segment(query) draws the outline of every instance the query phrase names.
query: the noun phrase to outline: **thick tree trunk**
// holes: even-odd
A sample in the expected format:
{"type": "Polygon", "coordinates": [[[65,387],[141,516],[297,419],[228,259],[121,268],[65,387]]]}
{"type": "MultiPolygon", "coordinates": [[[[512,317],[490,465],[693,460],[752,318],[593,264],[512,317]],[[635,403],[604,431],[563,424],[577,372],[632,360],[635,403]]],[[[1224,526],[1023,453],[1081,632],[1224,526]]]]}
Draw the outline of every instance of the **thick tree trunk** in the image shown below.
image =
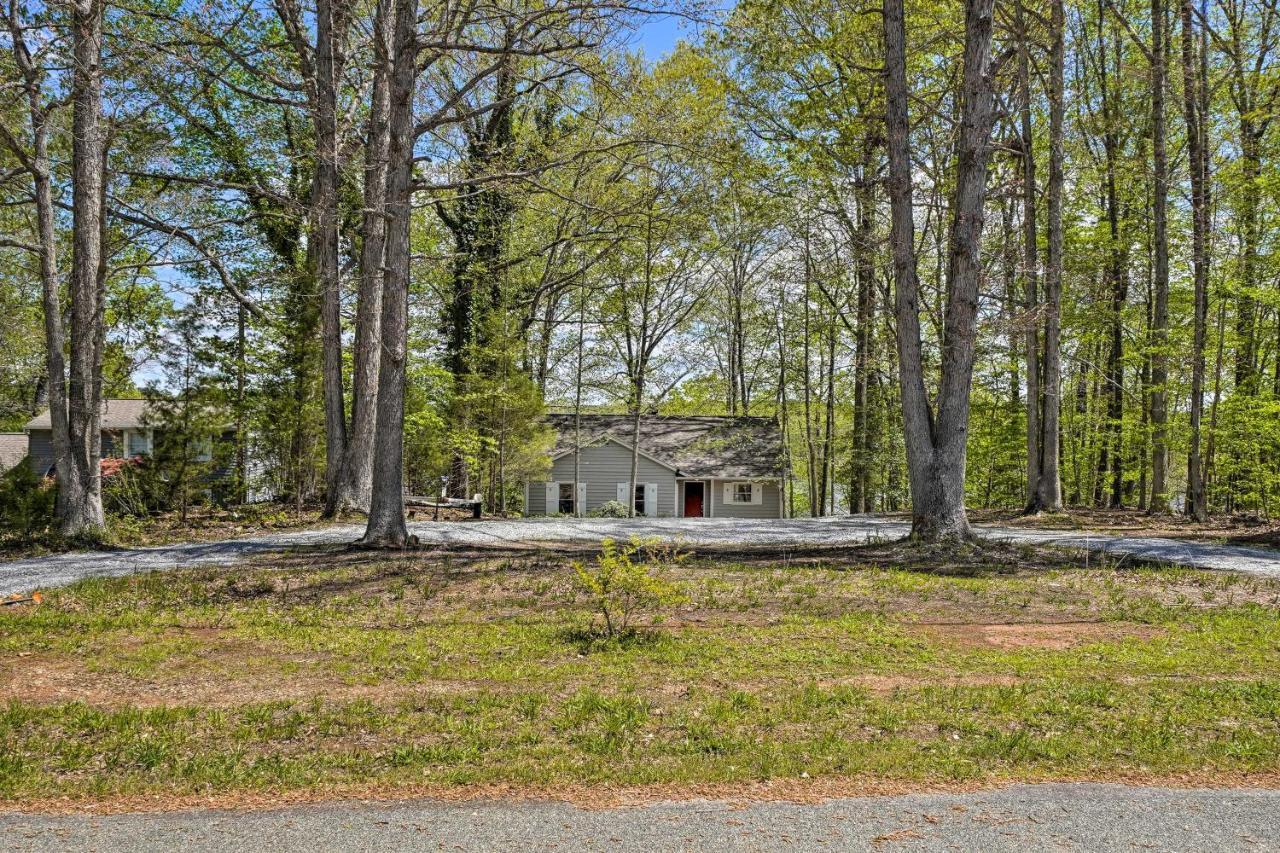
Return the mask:
{"type": "Polygon", "coordinates": [[[1167,483],[1168,459],[1168,413],[1167,408],[1169,300],[1169,245],[1167,229],[1168,177],[1165,118],[1166,42],[1165,34],[1166,16],[1163,0],[1151,0],[1153,28],[1151,59],[1151,83],[1154,185],[1153,190],[1153,284],[1150,416],[1152,429],[1151,495],[1149,510],[1154,513],[1167,512],[1169,507],[1167,483]]]}
{"type": "Polygon", "coordinates": [[[1043,404],[1041,422],[1040,476],[1035,496],[1034,510],[1054,512],[1062,510],[1062,493],[1060,469],[1060,443],[1061,379],[1060,320],[1063,267],[1062,197],[1063,185],[1065,82],[1065,13],[1063,0],[1052,0],[1050,24],[1049,87],[1049,175],[1047,187],[1047,250],[1044,295],[1045,327],[1043,345],[1043,404]]]}
{"type": "Polygon", "coordinates": [[[1191,0],[1181,0],[1181,49],[1184,96],[1183,103],[1192,191],[1191,195],[1193,232],[1194,320],[1190,413],[1191,433],[1188,455],[1188,512],[1198,521],[1205,521],[1208,515],[1201,456],[1201,425],[1203,410],[1208,279],[1208,174],[1203,122],[1206,117],[1201,113],[1204,95],[1201,91],[1202,76],[1198,67],[1195,33],[1193,23],[1194,13],[1191,0]]]}
{"type": "MultiPolygon", "coordinates": [[[[1023,271],[1025,302],[1028,311],[1034,311],[1039,305],[1039,270],[1036,201],[1037,197],[1036,172],[1032,133],[1029,47],[1023,6],[1020,1],[1017,6],[1018,42],[1018,83],[1020,99],[1020,137],[1023,201],[1023,271]]],[[[1040,342],[1036,322],[1027,323],[1025,339],[1026,383],[1026,467],[1028,508],[1034,508],[1041,470],[1041,386],[1040,342]]]]}
{"type": "Polygon", "coordinates": [[[1114,508],[1122,505],[1122,431],[1124,371],[1123,364],[1123,315],[1128,293],[1127,251],[1121,231],[1117,179],[1119,141],[1115,130],[1117,119],[1116,97],[1110,86],[1107,55],[1108,46],[1100,26],[1098,41],[1105,169],[1104,190],[1109,239],[1107,270],[1106,274],[1110,296],[1110,342],[1106,367],[1107,385],[1107,412],[1105,437],[1099,456],[1099,478],[1104,479],[1109,472],[1111,483],[1108,497],[1105,488],[1095,490],[1099,500],[1114,508]]]}
{"type": "Polygon", "coordinates": [[[105,181],[104,136],[101,119],[102,6],[100,0],[77,0],[72,6],[74,68],[72,74],[73,131],[72,154],[73,261],[70,280],[70,348],[67,420],[68,461],[65,477],[59,476],[60,530],[64,536],[77,536],[101,527],[104,522],[101,494],[100,451],[102,342],[104,327],[104,307],[102,297],[102,237],[105,181]]]}
{"type": "Polygon", "coordinates": [[[411,188],[414,132],[413,103],[417,73],[416,26],[417,0],[395,0],[394,61],[390,92],[390,144],[388,152],[386,259],[381,321],[381,346],[375,439],[374,479],[367,529],[362,542],[365,546],[396,547],[409,543],[403,500],[403,436],[407,346],[407,324],[410,247],[411,188]]]}
{"type": "Polygon", "coordinates": [[[372,490],[378,379],[381,349],[380,336],[386,237],[386,197],[388,168],[390,91],[393,0],[379,0],[375,17],[373,37],[375,64],[367,131],[362,220],[361,227],[362,239],[353,359],[351,420],[343,464],[344,480],[336,509],[369,510],[372,490]]]}
{"type": "Polygon", "coordinates": [[[326,516],[333,516],[350,502],[343,489],[347,481],[344,469],[347,441],[343,378],[343,369],[338,219],[339,167],[339,144],[337,128],[337,84],[341,77],[343,61],[341,41],[345,27],[342,5],[346,0],[317,0],[315,63],[311,110],[316,144],[315,166],[310,207],[310,233],[308,243],[310,267],[320,292],[323,396],[326,437],[326,516]]]}
{"type": "Polygon", "coordinates": [[[936,420],[930,406],[923,376],[912,202],[905,26],[902,0],[885,0],[883,9],[886,64],[886,123],[890,170],[891,238],[895,283],[895,307],[903,413],[913,511],[912,538],[928,542],[969,540],[972,536],[964,506],[966,447],[976,328],[978,289],[982,271],[981,243],[994,98],[990,78],[993,0],[966,0],[964,65],[961,120],[956,142],[957,172],[950,234],[942,367],[936,420]]]}

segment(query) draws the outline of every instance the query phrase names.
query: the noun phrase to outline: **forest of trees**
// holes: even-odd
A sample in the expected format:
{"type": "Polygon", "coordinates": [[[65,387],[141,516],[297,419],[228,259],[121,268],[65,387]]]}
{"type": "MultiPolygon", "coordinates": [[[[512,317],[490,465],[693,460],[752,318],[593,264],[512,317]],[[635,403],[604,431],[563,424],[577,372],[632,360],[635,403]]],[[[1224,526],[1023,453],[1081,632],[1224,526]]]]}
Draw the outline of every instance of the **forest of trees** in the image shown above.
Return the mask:
{"type": "Polygon", "coordinates": [[[172,364],[235,424],[237,470],[293,503],[369,512],[368,545],[405,543],[403,493],[481,495],[497,511],[519,511],[524,479],[545,464],[545,409],[776,416],[785,438],[789,514],[912,510],[919,539],[967,538],[966,506],[1055,511],[1066,505],[1272,516],[1280,509],[1280,173],[1276,168],[1280,84],[1278,0],[885,0],[865,5],[789,0],[741,0],[730,10],[606,0],[255,0],[211,2],[0,0],[0,429],[18,429],[37,409],[52,406],[61,532],[72,535],[103,525],[99,400],[173,386],[172,364]],[[647,20],[676,13],[698,36],[658,59],[633,48],[647,20]]]}

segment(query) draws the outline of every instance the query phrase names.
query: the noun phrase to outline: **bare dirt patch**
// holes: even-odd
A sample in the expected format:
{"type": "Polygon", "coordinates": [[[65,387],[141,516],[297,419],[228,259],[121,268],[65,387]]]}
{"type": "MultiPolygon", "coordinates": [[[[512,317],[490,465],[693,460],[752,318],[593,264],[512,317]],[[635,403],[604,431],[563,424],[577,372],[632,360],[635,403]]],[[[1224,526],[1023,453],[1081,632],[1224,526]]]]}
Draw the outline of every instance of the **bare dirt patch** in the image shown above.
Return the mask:
{"type": "Polygon", "coordinates": [[[1066,622],[1062,623],[974,623],[924,624],[915,626],[914,630],[932,638],[967,646],[1003,649],[1016,649],[1029,648],[1055,650],[1063,650],[1086,644],[1132,638],[1146,640],[1158,635],[1163,630],[1155,626],[1108,622],[1066,622]]]}

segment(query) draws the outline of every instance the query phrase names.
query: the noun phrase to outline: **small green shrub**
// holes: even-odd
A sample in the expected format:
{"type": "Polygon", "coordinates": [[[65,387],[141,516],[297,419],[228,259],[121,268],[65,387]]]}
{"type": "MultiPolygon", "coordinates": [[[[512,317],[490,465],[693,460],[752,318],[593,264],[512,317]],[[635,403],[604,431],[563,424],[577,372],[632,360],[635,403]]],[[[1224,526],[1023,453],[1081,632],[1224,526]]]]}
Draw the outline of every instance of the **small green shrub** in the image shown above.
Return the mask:
{"type": "Polygon", "coordinates": [[[633,536],[627,545],[619,546],[611,537],[602,540],[602,552],[594,565],[574,562],[576,588],[591,598],[594,610],[602,616],[604,634],[609,640],[634,633],[633,621],[638,616],[676,605],[688,600],[682,585],[665,577],[665,568],[683,559],[683,555],[672,548],[660,545],[656,540],[645,541],[633,536]]]}
{"type": "Polygon", "coordinates": [[[25,460],[12,469],[0,476],[0,536],[24,542],[29,542],[44,535],[53,527],[55,519],[56,488],[53,483],[37,477],[25,460]]]}
{"type": "Polygon", "coordinates": [[[628,509],[625,504],[616,500],[610,500],[601,505],[588,513],[588,517],[597,518],[628,518],[628,509]]]}

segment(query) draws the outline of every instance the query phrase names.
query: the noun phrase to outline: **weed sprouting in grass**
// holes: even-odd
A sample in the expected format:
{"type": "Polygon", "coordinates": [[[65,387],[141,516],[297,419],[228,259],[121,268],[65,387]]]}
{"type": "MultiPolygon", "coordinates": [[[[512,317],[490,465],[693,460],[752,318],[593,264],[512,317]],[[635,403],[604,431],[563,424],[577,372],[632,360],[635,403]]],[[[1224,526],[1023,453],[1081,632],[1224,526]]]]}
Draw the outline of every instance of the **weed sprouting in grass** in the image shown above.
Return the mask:
{"type": "Polygon", "coordinates": [[[680,552],[655,540],[646,541],[634,536],[627,545],[619,546],[614,540],[607,538],[602,541],[600,554],[594,565],[577,562],[573,564],[578,588],[591,599],[593,608],[602,618],[604,636],[610,640],[633,633],[633,618],[687,601],[683,585],[669,579],[669,568],[685,559],[680,552]]]}

